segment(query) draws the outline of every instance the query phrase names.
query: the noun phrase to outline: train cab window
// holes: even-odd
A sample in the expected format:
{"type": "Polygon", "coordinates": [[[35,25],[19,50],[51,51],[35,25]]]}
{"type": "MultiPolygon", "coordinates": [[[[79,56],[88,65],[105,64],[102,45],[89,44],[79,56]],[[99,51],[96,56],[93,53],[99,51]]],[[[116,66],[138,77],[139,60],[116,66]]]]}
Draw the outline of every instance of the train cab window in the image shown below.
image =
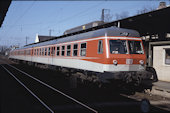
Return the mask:
{"type": "Polygon", "coordinates": [[[165,64],[170,65],[170,48],[166,49],[165,50],[165,64]]]}
{"type": "Polygon", "coordinates": [[[60,54],[60,46],[58,46],[56,52],[56,56],[59,56],[60,54]]]}
{"type": "Polygon", "coordinates": [[[77,56],[78,54],[78,44],[74,44],[73,47],[73,56],[77,56]]]}
{"type": "Polygon", "coordinates": [[[80,47],[81,47],[80,50],[80,56],[86,56],[86,43],[82,43],[80,47]]]}
{"type": "Polygon", "coordinates": [[[103,52],[103,42],[104,41],[100,40],[98,42],[98,54],[102,54],[103,52]]]}
{"type": "Polygon", "coordinates": [[[126,40],[111,40],[109,41],[110,47],[110,53],[113,54],[127,54],[127,47],[126,40]]]}
{"type": "Polygon", "coordinates": [[[50,52],[51,48],[50,46],[48,49],[48,56],[50,56],[50,52]]]}
{"type": "Polygon", "coordinates": [[[61,53],[62,51],[61,55],[64,56],[65,56],[65,46],[62,46],[62,48],[61,53]]]}
{"type": "Polygon", "coordinates": [[[130,54],[144,54],[142,47],[142,45],[141,41],[128,41],[129,49],[130,54]]]}
{"type": "Polygon", "coordinates": [[[45,48],[45,56],[47,56],[47,48],[45,48]]]}
{"type": "Polygon", "coordinates": [[[67,56],[70,56],[71,54],[71,45],[67,45],[67,56]]]}

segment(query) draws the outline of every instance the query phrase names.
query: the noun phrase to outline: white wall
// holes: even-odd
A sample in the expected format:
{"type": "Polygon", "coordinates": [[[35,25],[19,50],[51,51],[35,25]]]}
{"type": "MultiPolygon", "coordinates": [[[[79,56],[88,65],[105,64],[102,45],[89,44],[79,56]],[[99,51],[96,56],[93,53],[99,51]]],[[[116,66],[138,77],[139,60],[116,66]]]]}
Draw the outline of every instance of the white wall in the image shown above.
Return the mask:
{"type": "Polygon", "coordinates": [[[165,48],[170,48],[170,45],[166,46],[154,46],[153,49],[153,66],[156,70],[158,76],[158,80],[170,82],[170,65],[165,64],[165,48]]]}

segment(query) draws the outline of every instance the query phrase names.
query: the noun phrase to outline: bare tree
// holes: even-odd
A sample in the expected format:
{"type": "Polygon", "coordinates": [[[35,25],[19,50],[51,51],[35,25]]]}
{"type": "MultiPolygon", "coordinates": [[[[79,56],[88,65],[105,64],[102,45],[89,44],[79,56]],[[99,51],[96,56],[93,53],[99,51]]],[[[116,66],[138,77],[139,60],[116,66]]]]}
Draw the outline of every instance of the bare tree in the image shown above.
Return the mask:
{"type": "Polygon", "coordinates": [[[156,10],[156,8],[151,6],[147,7],[143,7],[142,9],[138,10],[137,9],[137,14],[142,14],[152,11],[156,10]]]}
{"type": "Polygon", "coordinates": [[[104,18],[104,21],[107,22],[111,22],[113,17],[114,16],[110,14],[106,14],[104,18]]]}
{"type": "Polygon", "coordinates": [[[117,14],[115,14],[116,20],[123,19],[129,17],[129,12],[125,11],[123,12],[122,12],[119,14],[115,13],[117,14]]]}

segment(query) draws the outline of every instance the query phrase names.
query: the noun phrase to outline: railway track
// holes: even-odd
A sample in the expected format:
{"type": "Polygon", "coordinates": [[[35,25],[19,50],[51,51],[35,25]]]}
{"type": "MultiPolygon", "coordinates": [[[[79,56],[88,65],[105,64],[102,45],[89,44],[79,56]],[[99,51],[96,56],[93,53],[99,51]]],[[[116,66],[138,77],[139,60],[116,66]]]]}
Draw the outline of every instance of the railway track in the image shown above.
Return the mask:
{"type": "Polygon", "coordinates": [[[57,101],[53,101],[54,98],[50,98],[54,95],[56,96],[54,97],[61,97],[57,99],[59,100],[63,100],[64,103],[60,102],[60,104],[64,104],[64,106],[67,102],[67,104],[76,105],[76,104],[81,106],[85,108],[88,112],[88,110],[95,113],[97,113],[99,112],[90,107],[75,99],[68,95],[53,87],[38,79],[19,69],[11,65],[7,64],[5,66],[1,65],[4,69],[5,70],[20,84],[32,95],[46,108],[49,112],[54,113],[54,110],[48,106],[51,104],[55,104],[56,105],[58,104],[57,101]],[[49,105],[45,103],[50,103],[49,105]],[[63,96],[58,96],[58,95],[62,95],[63,96]],[[42,89],[44,90],[41,90],[42,89]]]}
{"type": "MultiPolygon", "coordinates": [[[[136,98],[128,98],[128,96],[119,94],[111,90],[105,89],[91,88],[83,86],[80,87],[76,89],[69,89],[68,84],[64,83],[64,81],[68,82],[67,79],[63,80],[63,78],[61,78],[52,72],[51,71],[49,72],[53,74],[47,74],[46,71],[48,70],[43,70],[33,67],[28,66],[26,67],[23,65],[14,65],[4,64],[3,63],[2,67],[6,72],[10,73],[11,76],[15,76],[16,80],[21,82],[23,82],[19,84],[24,84],[24,87],[27,87],[28,92],[34,96],[45,109],[38,108],[40,109],[37,111],[43,113],[48,112],[52,112],[50,113],[59,112],[111,112],[140,112],[140,106],[141,104],[140,99],[136,100],[134,99],[136,98]],[[30,74],[27,73],[32,73],[30,74]]],[[[153,106],[152,107],[152,111],[155,112],[155,111],[166,112],[165,110],[162,110],[153,106]]]]}

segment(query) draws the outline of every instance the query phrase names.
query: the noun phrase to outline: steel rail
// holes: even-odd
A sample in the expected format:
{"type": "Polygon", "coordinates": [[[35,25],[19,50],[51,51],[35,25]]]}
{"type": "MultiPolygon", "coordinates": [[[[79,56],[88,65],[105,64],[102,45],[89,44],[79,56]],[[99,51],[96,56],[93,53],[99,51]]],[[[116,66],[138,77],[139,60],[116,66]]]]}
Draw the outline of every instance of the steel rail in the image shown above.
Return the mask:
{"type": "Polygon", "coordinates": [[[53,87],[44,82],[43,82],[40,80],[36,78],[21,70],[13,66],[6,63],[4,63],[11,67],[26,75],[31,78],[40,83],[53,90],[68,98],[73,101],[86,108],[87,109],[88,109],[93,112],[96,113],[98,113],[98,111],[81,102],[68,95],[53,87]]]}
{"type": "Polygon", "coordinates": [[[0,64],[3,68],[4,69],[18,82],[19,83],[30,93],[37,99],[40,103],[52,113],[54,113],[54,111],[46,104],[35,94],[23,83],[12,73],[6,68],[2,65],[0,64]]]}

